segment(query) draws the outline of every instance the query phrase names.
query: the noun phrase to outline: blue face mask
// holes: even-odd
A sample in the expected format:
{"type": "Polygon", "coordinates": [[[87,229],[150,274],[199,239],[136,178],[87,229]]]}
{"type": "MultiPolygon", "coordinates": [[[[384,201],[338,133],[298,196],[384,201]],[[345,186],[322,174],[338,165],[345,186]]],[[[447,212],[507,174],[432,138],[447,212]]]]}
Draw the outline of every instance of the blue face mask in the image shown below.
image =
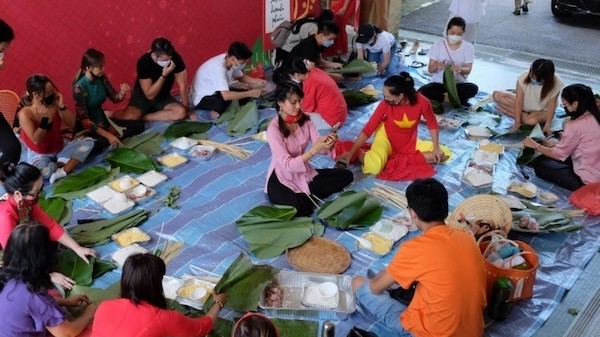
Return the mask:
{"type": "Polygon", "coordinates": [[[537,85],[542,85],[543,83],[543,81],[538,81],[538,80],[531,77],[530,76],[530,80],[532,84],[537,85]]]}
{"type": "Polygon", "coordinates": [[[323,46],[327,47],[325,48],[332,46],[334,44],[334,40],[332,39],[327,39],[323,42],[323,46]]]}

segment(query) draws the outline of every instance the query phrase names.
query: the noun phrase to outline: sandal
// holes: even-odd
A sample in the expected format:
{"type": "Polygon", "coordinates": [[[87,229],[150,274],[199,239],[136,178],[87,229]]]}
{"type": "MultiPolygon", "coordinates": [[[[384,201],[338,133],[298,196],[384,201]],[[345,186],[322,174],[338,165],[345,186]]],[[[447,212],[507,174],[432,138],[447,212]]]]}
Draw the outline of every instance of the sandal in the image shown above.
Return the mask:
{"type": "Polygon", "coordinates": [[[411,65],[410,66],[410,67],[415,68],[421,68],[425,66],[426,64],[422,62],[418,61],[413,61],[411,65]]]}
{"type": "Polygon", "coordinates": [[[425,48],[421,48],[421,50],[416,54],[423,56],[427,54],[429,50],[430,49],[425,48]]]}

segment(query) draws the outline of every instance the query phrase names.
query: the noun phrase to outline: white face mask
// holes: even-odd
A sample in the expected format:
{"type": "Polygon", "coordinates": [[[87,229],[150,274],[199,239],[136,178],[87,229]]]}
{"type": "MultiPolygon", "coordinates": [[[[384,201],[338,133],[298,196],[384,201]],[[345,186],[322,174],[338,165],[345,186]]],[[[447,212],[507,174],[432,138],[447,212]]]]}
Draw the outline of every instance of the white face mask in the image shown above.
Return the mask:
{"type": "Polygon", "coordinates": [[[323,42],[323,46],[325,47],[329,47],[333,45],[334,44],[334,40],[332,39],[327,39],[323,42]]]}
{"type": "Polygon", "coordinates": [[[292,81],[298,84],[302,83],[301,82],[301,80],[297,78],[292,77],[291,80],[292,81]]]}
{"type": "Polygon", "coordinates": [[[4,56],[4,52],[0,52],[0,60],[3,60],[4,56]]]}
{"type": "Polygon", "coordinates": [[[457,44],[461,42],[462,40],[462,36],[458,35],[449,35],[448,38],[449,43],[452,44],[457,44]]]}
{"type": "Polygon", "coordinates": [[[164,68],[166,66],[172,61],[170,60],[157,60],[156,64],[157,63],[160,66],[164,68]]]}

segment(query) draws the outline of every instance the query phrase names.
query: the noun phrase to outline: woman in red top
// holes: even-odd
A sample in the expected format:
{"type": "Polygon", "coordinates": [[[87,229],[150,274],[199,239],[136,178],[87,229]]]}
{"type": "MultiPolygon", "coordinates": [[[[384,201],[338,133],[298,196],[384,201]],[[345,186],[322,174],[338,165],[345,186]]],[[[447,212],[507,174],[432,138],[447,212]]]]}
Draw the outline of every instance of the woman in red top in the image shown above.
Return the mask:
{"type": "Polygon", "coordinates": [[[342,93],[333,79],[324,71],[318,68],[306,66],[311,63],[298,57],[288,58],[284,66],[285,78],[286,82],[290,80],[297,83],[302,83],[302,88],[304,95],[302,102],[302,110],[311,117],[311,119],[319,131],[328,130],[337,124],[339,128],[346,121],[348,113],[347,104],[342,93]]]}
{"type": "Polygon", "coordinates": [[[84,161],[93,149],[94,143],[92,138],[82,138],[65,141],[61,133],[63,125],[72,131],[75,127],[76,117],[70,112],[64,103],[62,94],[58,92],[51,80],[43,75],[31,75],[26,82],[27,90],[26,94],[21,101],[22,108],[18,113],[18,118],[21,129],[21,138],[25,157],[24,161],[32,164],[40,169],[44,178],[49,178],[50,184],[72,172],[80,163],[84,161]],[[62,162],[57,164],[57,160],[62,162]]]}
{"type": "Polygon", "coordinates": [[[445,159],[444,153],[440,147],[438,125],[429,100],[415,90],[413,78],[406,72],[385,79],[383,91],[384,102],[380,103],[348,153],[344,153],[339,159],[348,162],[363,145],[370,136],[375,132],[375,138],[369,150],[364,153],[359,153],[358,158],[363,164],[363,173],[378,174],[378,178],[389,180],[411,180],[430,177],[436,172],[429,164],[439,163],[445,159]],[[421,116],[424,116],[430,131],[433,148],[430,152],[422,152],[416,149],[418,125],[421,116]]]}
{"type": "MultiPolygon", "coordinates": [[[[50,239],[58,242],[71,249],[87,263],[89,262],[86,256],[96,256],[95,251],[89,248],[82,247],[69,236],[59,224],[41,209],[37,202],[40,194],[43,188],[43,183],[40,170],[33,166],[25,163],[13,164],[5,163],[0,174],[0,179],[7,193],[7,199],[4,201],[0,201],[0,246],[5,250],[9,238],[14,228],[19,224],[33,222],[41,224],[49,229],[50,239]]],[[[51,277],[53,282],[60,285],[66,289],[71,289],[75,281],[59,273],[51,273],[51,277]]]]}
{"type": "Polygon", "coordinates": [[[121,299],[103,301],[99,306],[95,314],[91,337],[162,337],[171,336],[186,337],[205,336],[210,332],[227,297],[225,294],[213,294],[214,304],[210,309],[206,316],[198,318],[190,318],[175,310],[168,310],[162,286],[162,279],[165,274],[166,268],[164,261],[158,257],[150,254],[135,254],[128,257],[125,262],[121,281],[121,299]]]}

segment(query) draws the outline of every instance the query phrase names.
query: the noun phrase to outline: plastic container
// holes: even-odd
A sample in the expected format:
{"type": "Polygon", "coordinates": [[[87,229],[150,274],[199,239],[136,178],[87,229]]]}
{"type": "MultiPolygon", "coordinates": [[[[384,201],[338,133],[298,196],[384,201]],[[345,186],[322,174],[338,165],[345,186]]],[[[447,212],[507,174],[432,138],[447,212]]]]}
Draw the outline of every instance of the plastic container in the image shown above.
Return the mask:
{"type": "Polygon", "coordinates": [[[189,160],[187,158],[179,154],[175,153],[171,153],[169,154],[168,154],[158,158],[158,161],[163,165],[169,168],[174,168],[184,164],[189,160]]]}
{"type": "Polygon", "coordinates": [[[148,187],[153,187],[167,180],[168,178],[167,176],[154,170],[151,170],[137,177],[137,178],[140,182],[148,187]]]}
{"type": "Polygon", "coordinates": [[[133,227],[112,235],[111,239],[115,242],[121,247],[125,247],[135,243],[142,242],[146,242],[151,240],[150,236],[137,227],[133,227]]]}
{"type": "Polygon", "coordinates": [[[360,248],[365,249],[375,254],[380,256],[384,256],[388,254],[391,250],[393,246],[394,242],[390,239],[371,231],[362,235],[362,238],[366,239],[372,243],[372,248],[367,248],[363,246],[357,241],[357,246],[360,248]]]}
{"type": "Polygon", "coordinates": [[[110,199],[101,204],[105,209],[109,212],[114,215],[116,215],[126,211],[132,208],[135,204],[135,202],[127,198],[127,196],[123,193],[115,193],[115,195],[110,199]]]}
{"type": "Polygon", "coordinates": [[[485,163],[477,163],[474,161],[470,161],[467,166],[461,178],[464,183],[469,186],[476,189],[491,188],[493,184],[493,174],[495,170],[495,166],[493,164],[485,163]]]}
{"type": "Polygon", "coordinates": [[[494,165],[498,163],[499,159],[499,155],[496,153],[488,151],[479,150],[475,150],[472,156],[472,160],[477,163],[485,163],[492,164],[494,165]]]}
{"type": "Polygon", "coordinates": [[[297,272],[283,270],[276,275],[276,281],[282,290],[283,295],[282,302],[282,307],[270,307],[265,304],[265,293],[262,294],[258,304],[259,308],[263,309],[269,316],[273,317],[297,319],[299,318],[314,319],[345,319],[356,310],[356,304],[351,285],[352,278],[347,275],[341,275],[297,272]],[[303,302],[306,296],[305,291],[307,285],[317,285],[316,291],[318,292],[318,285],[324,282],[334,282],[338,287],[339,291],[338,295],[339,299],[336,306],[332,308],[327,308],[315,306],[306,306],[303,302]]]}
{"type": "Polygon", "coordinates": [[[486,127],[468,125],[466,129],[467,137],[468,138],[472,140],[476,140],[478,141],[489,138],[493,135],[491,131],[486,127]]]}
{"type": "Polygon", "coordinates": [[[212,146],[200,145],[196,145],[192,147],[188,153],[189,156],[196,159],[203,160],[209,160],[213,155],[216,149],[216,148],[212,146]]]}
{"type": "Polygon", "coordinates": [[[123,193],[127,196],[127,198],[136,203],[138,203],[142,202],[155,195],[156,191],[153,189],[142,184],[140,184],[128,190],[123,193]]]}
{"type": "Polygon", "coordinates": [[[215,284],[195,278],[191,278],[184,281],[184,282],[178,290],[177,288],[177,301],[184,305],[188,305],[197,309],[201,310],[203,305],[208,298],[211,294],[215,286],[215,284]]]}
{"type": "Polygon", "coordinates": [[[368,229],[372,232],[391,240],[395,242],[399,240],[408,234],[409,228],[400,224],[397,222],[390,219],[381,219],[368,229]]]}
{"type": "Polygon", "coordinates": [[[181,150],[186,150],[192,147],[197,144],[199,144],[197,140],[186,137],[180,137],[171,142],[170,145],[172,147],[181,150]]]}
{"type": "Polygon", "coordinates": [[[494,143],[487,139],[483,139],[478,142],[478,149],[480,150],[492,152],[496,153],[500,155],[504,154],[505,150],[505,148],[502,144],[494,143]]]}
{"type": "Polygon", "coordinates": [[[87,193],[86,196],[95,202],[101,204],[105,202],[114,197],[114,196],[117,192],[113,189],[106,185],[87,193]]]}
{"type": "Polygon", "coordinates": [[[141,182],[139,180],[135,179],[128,175],[125,175],[109,183],[108,186],[117,192],[123,192],[133,187],[137,186],[141,182]]]}
{"type": "Polygon", "coordinates": [[[133,244],[122,248],[118,250],[112,254],[112,259],[121,269],[125,262],[128,257],[134,254],[144,254],[149,252],[146,249],[137,244],[133,244]]]}

